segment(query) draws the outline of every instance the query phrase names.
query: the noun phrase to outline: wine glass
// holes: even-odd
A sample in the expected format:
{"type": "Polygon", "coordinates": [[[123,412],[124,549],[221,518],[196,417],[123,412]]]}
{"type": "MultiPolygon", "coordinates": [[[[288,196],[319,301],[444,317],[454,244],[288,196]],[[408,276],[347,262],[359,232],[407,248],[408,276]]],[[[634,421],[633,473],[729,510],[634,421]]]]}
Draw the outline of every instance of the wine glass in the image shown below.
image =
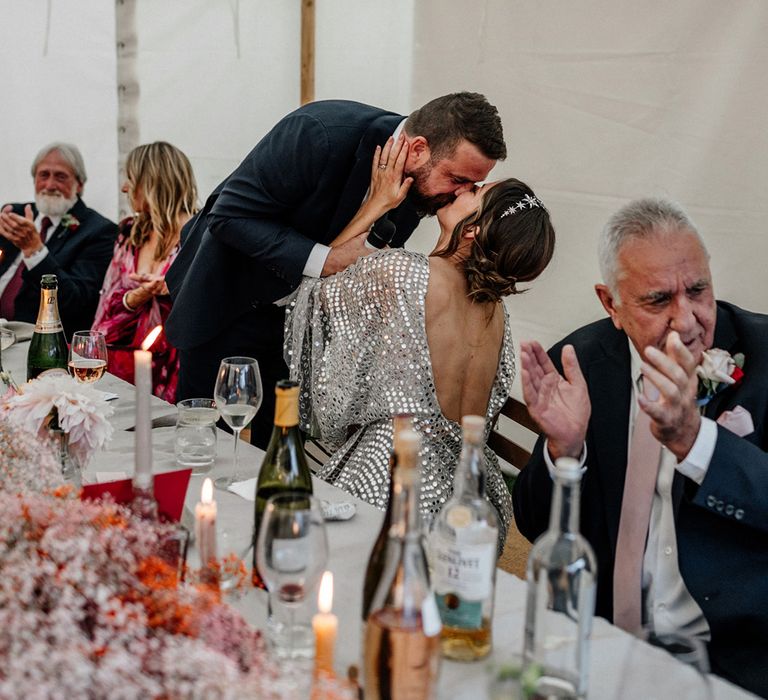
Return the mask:
{"type": "Polygon", "coordinates": [[[623,700],[647,699],[648,690],[648,676],[647,665],[652,664],[656,667],[662,669],[669,687],[674,689],[674,696],[680,700],[709,700],[714,696],[709,674],[710,670],[709,659],[705,643],[700,639],[679,631],[659,632],[654,630],[652,626],[646,625],[636,632],[634,641],[628,645],[623,671],[619,676],[620,680],[619,695],[623,700]],[[659,649],[680,663],[666,663],[660,667],[659,649]]]}
{"type": "Polygon", "coordinates": [[[0,326],[0,351],[4,351],[10,347],[16,342],[16,338],[15,333],[11,330],[0,326]]]}
{"type": "Polygon", "coordinates": [[[283,658],[310,658],[314,652],[314,639],[310,621],[305,614],[297,621],[296,615],[309,593],[317,584],[325,568],[328,554],[326,531],[319,501],[305,492],[288,492],[277,493],[269,498],[266,505],[256,545],[258,570],[269,591],[269,615],[267,636],[276,655],[283,658]]]}
{"type": "Polygon", "coordinates": [[[253,357],[230,357],[222,360],[219,369],[214,391],[214,397],[221,416],[234,432],[234,451],[233,455],[234,469],[230,476],[217,478],[214,483],[217,488],[225,490],[234,482],[244,478],[239,469],[238,445],[240,432],[254,417],[261,403],[263,395],[258,363],[253,357]]]}
{"type": "Polygon", "coordinates": [[[104,334],[99,331],[78,331],[73,334],[70,349],[68,365],[71,373],[79,383],[93,383],[99,380],[104,374],[107,364],[107,347],[104,334]]]}

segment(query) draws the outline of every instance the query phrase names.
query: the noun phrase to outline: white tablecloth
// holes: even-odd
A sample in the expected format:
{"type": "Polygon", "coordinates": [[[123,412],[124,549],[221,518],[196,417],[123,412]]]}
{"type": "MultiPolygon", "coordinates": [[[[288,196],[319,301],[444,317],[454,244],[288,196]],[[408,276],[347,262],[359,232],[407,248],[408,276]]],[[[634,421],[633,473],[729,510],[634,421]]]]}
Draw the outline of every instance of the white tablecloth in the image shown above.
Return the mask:
{"type": "MultiPolygon", "coordinates": [[[[589,700],[703,699],[702,688],[693,671],[661,651],[638,641],[602,619],[596,619],[593,626],[589,700]]],[[[357,514],[351,521],[327,523],[330,552],[328,567],[334,574],[334,612],[340,617],[336,661],[337,671],[342,672],[352,663],[359,664],[362,631],[360,617],[363,577],[368,555],[381,523],[382,513],[364,502],[357,501],[357,514]]],[[[491,664],[501,664],[521,652],[526,590],[525,582],[499,569],[497,578],[496,601],[493,625],[494,649],[489,660],[471,664],[443,661],[440,674],[439,698],[449,700],[481,700],[487,697],[488,669],[491,664]]],[[[96,481],[96,472],[121,471],[131,475],[133,467],[133,433],[124,430],[134,424],[135,399],[132,385],[106,374],[96,387],[119,394],[112,420],[116,432],[107,450],[96,454],[87,468],[85,481],[96,481]]],[[[219,544],[230,551],[241,552],[248,546],[253,520],[253,504],[233,494],[217,491],[219,544]]],[[[163,427],[152,430],[155,473],[177,468],[173,451],[174,427],[163,427]]],[[[265,622],[266,593],[255,590],[234,603],[252,624],[262,628],[265,622]]],[[[25,379],[27,343],[18,343],[3,354],[3,365],[12,372],[19,383],[25,379]]],[[[219,431],[217,457],[211,476],[229,473],[232,468],[232,435],[219,431]]],[[[709,681],[713,698],[722,699],[755,697],[715,676],[709,681]]],[[[247,468],[252,476],[256,475],[264,453],[260,450],[244,443],[240,447],[241,468],[247,468]]],[[[356,500],[321,480],[314,480],[315,495],[331,501],[356,500]]],[[[203,476],[193,476],[187,494],[186,505],[192,512],[200,494],[203,476]]],[[[173,406],[153,397],[152,418],[176,413],[173,406]]]]}

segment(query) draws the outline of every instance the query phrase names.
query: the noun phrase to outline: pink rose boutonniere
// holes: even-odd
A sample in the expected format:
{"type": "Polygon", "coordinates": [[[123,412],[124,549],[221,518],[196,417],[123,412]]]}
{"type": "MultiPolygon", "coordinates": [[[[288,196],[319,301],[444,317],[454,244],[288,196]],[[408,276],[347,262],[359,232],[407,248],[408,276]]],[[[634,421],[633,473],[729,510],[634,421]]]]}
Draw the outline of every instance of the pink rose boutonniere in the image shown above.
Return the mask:
{"type": "Polygon", "coordinates": [[[727,386],[735,385],[743,379],[744,373],[742,369],[745,359],[743,353],[738,353],[733,356],[727,351],[716,348],[704,351],[701,362],[696,370],[699,380],[697,403],[700,407],[705,406],[710,401],[712,397],[727,386]]]}
{"type": "Polygon", "coordinates": [[[70,232],[75,232],[80,226],[80,221],[75,217],[67,212],[62,218],[60,224],[63,228],[70,232]]]}

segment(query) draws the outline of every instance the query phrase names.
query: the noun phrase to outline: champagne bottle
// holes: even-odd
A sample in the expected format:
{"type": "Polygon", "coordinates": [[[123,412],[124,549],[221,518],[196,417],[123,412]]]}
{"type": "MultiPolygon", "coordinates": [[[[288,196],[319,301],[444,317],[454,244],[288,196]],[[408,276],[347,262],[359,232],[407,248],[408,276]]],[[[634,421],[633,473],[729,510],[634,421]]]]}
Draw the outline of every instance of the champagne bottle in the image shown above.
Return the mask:
{"type": "Polygon", "coordinates": [[[496,509],[487,500],[485,490],[485,457],[483,452],[485,421],[483,417],[470,415],[463,418],[463,449],[455,472],[453,495],[437,515],[429,541],[433,583],[442,623],[441,644],[443,656],[454,660],[471,661],[485,657],[490,651],[492,645],[491,622],[493,614],[498,528],[496,509]]]}
{"type": "Polygon", "coordinates": [[[371,612],[365,625],[364,646],[364,684],[366,700],[429,700],[435,697],[440,656],[440,618],[430,586],[426,559],[422,543],[418,493],[420,476],[418,466],[419,438],[414,431],[405,431],[400,435],[394,479],[392,521],[386,547],[386,565],[373,597],[371,612]]]}
{"type": "Polygon", "coordinates": [[[397,455],[400,437],[404,430],[413,430],[413,416],[409,414],[397,414],[393,420],[393,447],[390,457],[389,468],[390,476],[388,500],[380,531],[370,554],[365,573],[363,596],[362,617],[363,621],[367,621],[374,592],[383,572],[385,561],[386,544],[392,520],[392,514],[394,479],[394,472],[397,462],[397,455]]]}
{"type": "Polygon", "coordinates": [[[27,380],[33,379],[44,373],[52,373],[67,372],[68,354],[68,348],[58,309],[57,298],[57,291],[58,285],[56,276],[52,274],[46,274],[41,277],[41,294],[39,310],[33,335],[30,344],[27,360],[27,380]]]}
{"type": "Polygon", "coordinates": [[[298,401],[299,397],[298,383],[287,380],[277,381],[274,427],[257,479],[255,498],[255,512],[253,534],[253,583],[260,588],[265,587],[258,573],[256,558],[256,546],[261,522],[268,498],[278,493],[289,492],[303,492],[309,494],[313,492],[311,473],[308,466],[299,427],[298,401]]]}
{"type": "Polygon", "coordinates": [[[530,554],[527,569],[527,598],[523,654],[524,674],[535,686],[536,697],[570,698],[579,700],[586,697],[588,682],[589,640],[594,612],[597,569],[593,549],[579,531],[579,502],[581,471],[575,459],[561,458],[556,461],[555,482],[548,530],[535,542],[530,554]]]}

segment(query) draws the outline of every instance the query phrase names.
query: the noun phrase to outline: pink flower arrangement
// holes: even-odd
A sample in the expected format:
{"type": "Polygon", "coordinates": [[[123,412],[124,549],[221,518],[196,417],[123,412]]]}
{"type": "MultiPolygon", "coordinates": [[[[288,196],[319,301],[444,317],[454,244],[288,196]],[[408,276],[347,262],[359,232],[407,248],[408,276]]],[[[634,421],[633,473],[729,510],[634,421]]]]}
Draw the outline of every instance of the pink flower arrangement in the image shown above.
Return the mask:
{"type": "Polygon", "coordinates": [[[0,417],[0,485],[0,491],[7,493],[32,493],[49,492],[64,484],[59,463],[55,456],[51,441],[37,436],[13,425],[5,419],[0,417]]]}
{"type": "Polygon", "coordinates": [[[77,457],[80,464],[85,465],[94,451],[103,447],[112,436],[113,428],[108,419],[115,410],[106,400],[104,393],[86,384],[80,384],[73,377],[53,375],[40,377],[26,383],[21,388],[22,392],[7,398],[1,409],[10,422],[42,437],[47,437],[51,415],[55,412],[59,428],[69,435],[69,447],[77,457]]]}
{"type": "Polygon", "coordinates": [[[93,698],[210,697],[237,697],[247,687],[254,697],[269,697],[262,685],[269,680],[261,637],[231,608],[221,603],[214,591],[176,584],[175,569],[156,555],[158,540],[167,535],[171,526],[141,521],[126,508],[110,503],[81,501],[54,495],[0,493],[0,511],[4,516],[0,525],[0,697],[89,697],[93,698]]]}

